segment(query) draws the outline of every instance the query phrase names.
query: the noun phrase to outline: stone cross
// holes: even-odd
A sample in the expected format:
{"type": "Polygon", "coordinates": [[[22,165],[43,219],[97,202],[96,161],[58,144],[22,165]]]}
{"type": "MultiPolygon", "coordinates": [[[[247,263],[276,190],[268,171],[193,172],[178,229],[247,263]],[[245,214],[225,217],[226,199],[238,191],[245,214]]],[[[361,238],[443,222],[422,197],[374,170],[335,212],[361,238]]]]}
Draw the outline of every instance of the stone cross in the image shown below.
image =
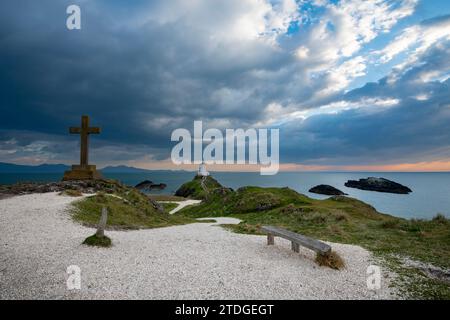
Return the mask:
{"type": "Polygon", "coordinates": [[[81,127],[70,127],[70,134],[80,134],[81,141],[80,146],[81,149],[80,154],[80,167],[87,167],[89,160],[88,150],[89,144],[89,134],[100,134],[101,130],[99,127],[89,127],[89,117],[83,114],[81,123],[81,127]]]}

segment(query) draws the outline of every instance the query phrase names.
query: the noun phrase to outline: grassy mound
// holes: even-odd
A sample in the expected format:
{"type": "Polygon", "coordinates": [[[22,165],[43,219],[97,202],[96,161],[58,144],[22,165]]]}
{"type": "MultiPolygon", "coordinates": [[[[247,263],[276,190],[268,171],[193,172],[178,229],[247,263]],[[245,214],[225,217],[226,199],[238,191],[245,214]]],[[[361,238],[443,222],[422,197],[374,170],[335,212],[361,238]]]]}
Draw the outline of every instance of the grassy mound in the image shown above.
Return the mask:
{"type": "Polygon", "coordinates": [[[121,192],[112,194],[100,193],[75,202],[73,206],[73,218],[83,224],[89,226],[96,227],[100,218],[102,207],[106,207],[108,211],[107,229],[129,229],[152,228],[191,223],[196,221],[188,217],[170,215],[165,211],[155,202],[149,199],[146,195],[135,189],[125,187],[121,192]]]}
{"type": "Polygon", "coordinates": [[[222,195],[215,194],[197,206],[185,208],[176,214],[191,217],[230,216],[243,220],[240,224],[226,226],[236,232],[251,234],[261,234],[259,227],[263,225],[275,225],[311,237],[327,241],[359,245],[382,257],[390,267],[405,275],[405,280],[415,284],[412,294],[413,297],[440,298],[450,299],[450,287],[446,284],[441,283],[437,286],[436,281],[422,276],[419,272],[411,276],[416,271],[402,268],[400,260],[396,257],[405,256],[443,268],[450,269],[450,220],[441,215],[431,220],[408,220],[379,213],[371,206],[361,201],[343,196],[336,196],[323,200],[311,199],[288,188],[274,188],[247,187],[222,195]]]}
{"type": "Polygon", "coordinates": [[[220,183],[210,176],[204,177],[199,176],[195,176],[192,180],[184,184],[176,191],[175,196],[195,199],[199,200],[203,200],[209,198],[214,194],[219,193],[227,193],[231,190],[223,187],[220,183]]]}
{"type": "Polygon", "coordinates": [[[112,244],[112,242],[110,238],[106,236],[104,236],[100,237],[95,234],[85,239],[83,243],[84,244],[91,246],[104,247],[110,247],[112,244]]]}

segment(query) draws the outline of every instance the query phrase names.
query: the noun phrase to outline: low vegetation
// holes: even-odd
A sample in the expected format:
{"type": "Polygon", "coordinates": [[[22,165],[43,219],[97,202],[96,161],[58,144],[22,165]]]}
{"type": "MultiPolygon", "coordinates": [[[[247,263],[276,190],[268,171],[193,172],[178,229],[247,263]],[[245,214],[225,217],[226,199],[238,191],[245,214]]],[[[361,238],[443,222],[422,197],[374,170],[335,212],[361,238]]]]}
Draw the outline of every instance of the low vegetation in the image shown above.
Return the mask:
{"type": "Polygon", "coordinates": [[[174,209],[178,207],[179,205],[178,203],[168,202],[163,202],[165,203],[160,203],[166,212],[169,213],[174,209]]]}
{"type": "Polygon", "coordinates": [[[199,176],[195,176],[193,180],[188,182],[184,184],[176,191],[175,196],[183,197],[188,198],[200,200],[204,200],[209,198],[214,194],[220,193],[225,194],[232,191],[231,189],[223,188],[215,179],[210,176],[205,177],[199,176]]]}
{"type": "Polygon", "coordinates": [[[83,244],[91,246],[104,247],[110,247],[112,244],[112,242],[110,238],[106,236],[98,236],[95,234],[89,237],[84,240],[83,244]]]}
{"type": "MultiPolygon", "coordinates": [[[[404,289],[402,294],[415,298],[435,298],[450,299],[450,286],[445,280],[430,278],[418,269],[404,266],[399,257],[407,257],[446,269],[450,268],[450,221],[440,214],[431,220],[406,220],[377,212],[372,206],[352,198],[337,195],[324,200],[315,200],[288,188],[274,188],[246,187],[224,193],[220,185],[209,191],[209,197],[199,205],[183,209],[175,215],[195,218],[221,216],[230,216],[243,220],[240,224],[226,226],[236,232],[251,234],[261,234],[259,227],[263,225],[274,225],[315,238],[327,241],[359,245],[366,248],[385,261],[385,265],[402,275],[398,280],[397,286],[404,289]]],[[[194,180],[189,185],[198,195],[198,181],[194,180]]],[[[337,261],[321,261],[321,263],[340,263],[337,261]]]]}
{"type": "Polygon", "coordinates": [[[332,252],[326,255],[316,254],[316,262],[321,266],[326,266],[333,269],[340,270],[344,268],[345,264],[341,257],[335,252],[333,250],[332,252]]]}
{"type": "Polygon", "coordinates": [[[108,211],[107,229],[129,229],[156,228],[195,222],[195,220],[189,217],[169,215],[164,208],[141,192],[133,188],[124,187],[116,190],[120,190],[119,192],[109,193],[100,192],[95,195],[85,198],[74,203],[72,213],[75,220],[85,225],[95,227],[99,221],[102,207],[106,207],[108,211]]]}
{"type": "Polygon", "coordinates": [[[178,196],[172,195],[166,195],[160,194],[162,195],[157,195],[149,194],[151,195],[147,195],[151,200],[156,201],[182,201],[186,200],[186,198],[178,196]]]}
{"type": "Polygon", "coordinates": [[[66,196],[75,197],[79,197],[83,196],[83,194],[80,190],[68,189],[59,193],[59,195],[66,196]]]}

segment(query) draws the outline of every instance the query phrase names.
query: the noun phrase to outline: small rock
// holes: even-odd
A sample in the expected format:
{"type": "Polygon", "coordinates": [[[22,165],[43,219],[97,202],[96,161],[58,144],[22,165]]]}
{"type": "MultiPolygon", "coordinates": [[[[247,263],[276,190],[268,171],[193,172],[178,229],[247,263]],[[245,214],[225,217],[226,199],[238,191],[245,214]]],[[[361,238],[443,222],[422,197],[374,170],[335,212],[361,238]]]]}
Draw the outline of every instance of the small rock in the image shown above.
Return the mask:
{"type": "Polygon", "coordinates": [[[166,184],[162,183],[158,184],[154,184],[153,182],[149,180],[144,180],[146,181],[141,182],[134,187],[140,190],[148,190],[159,189],[161,190],[166,188],[167,186],[166,184]]]}

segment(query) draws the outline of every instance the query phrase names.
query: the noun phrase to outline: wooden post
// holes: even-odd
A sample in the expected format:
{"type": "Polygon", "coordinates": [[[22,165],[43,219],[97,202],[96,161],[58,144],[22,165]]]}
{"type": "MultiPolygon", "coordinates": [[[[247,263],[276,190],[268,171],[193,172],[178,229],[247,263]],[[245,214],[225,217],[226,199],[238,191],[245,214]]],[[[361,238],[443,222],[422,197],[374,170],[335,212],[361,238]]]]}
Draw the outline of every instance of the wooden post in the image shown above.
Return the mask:
{"type": "Polygon", "coordinates": [[[104,231],[106,227],[108,211],[107,211],[106,207],[103,207],[101,217],[99,222],[97,231],[96,233],[97,237],[104,237],[104,231]]]}
{"type": "Polygon", "coordinates": [[[269,233],[267,236],[267,244],[270,245],[274,245],[274,235],[269,233]]]}
{"type": "Polygon", "coordinates": [[[294,242],[291,242],[291,247],[294,252],[299,253],[299,244],[294,242]]]}

